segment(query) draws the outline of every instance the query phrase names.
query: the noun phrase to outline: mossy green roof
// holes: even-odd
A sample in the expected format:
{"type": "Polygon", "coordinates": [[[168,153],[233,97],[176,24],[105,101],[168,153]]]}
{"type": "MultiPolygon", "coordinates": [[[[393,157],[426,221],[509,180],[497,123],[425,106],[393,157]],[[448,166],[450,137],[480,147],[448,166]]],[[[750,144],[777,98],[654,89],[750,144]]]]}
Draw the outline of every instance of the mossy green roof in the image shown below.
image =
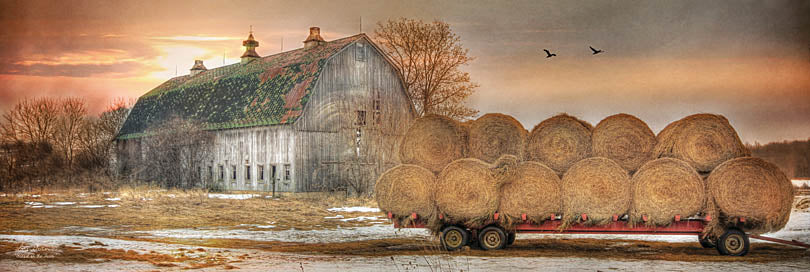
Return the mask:
{"type": "Polygon", "coordinates": [[[293,123],[300,117],[327,59],[351,43],[365,36],[360,34],[353,36],[328,42],[310,49],[298,49],[260,58],[245,64],[238,63],[205,71],[193,76],[187,75],[173,78],[156,87],[139,98],[119,132],[118,139],[138,138],[146,135],[148,129],[176,117],[201,122],[205,128],[210,130],[293,123]]]}

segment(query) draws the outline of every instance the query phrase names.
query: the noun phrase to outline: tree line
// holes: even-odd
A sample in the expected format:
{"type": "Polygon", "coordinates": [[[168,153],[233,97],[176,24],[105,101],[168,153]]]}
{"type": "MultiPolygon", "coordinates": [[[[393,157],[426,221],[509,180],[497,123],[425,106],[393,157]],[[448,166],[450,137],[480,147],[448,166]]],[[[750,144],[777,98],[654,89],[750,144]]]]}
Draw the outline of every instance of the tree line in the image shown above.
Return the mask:
{"type": "Polygon", "coordinates": [[[110,160],[114,151],[113,140],[129,111],[129,105],[122,99],[117,100],[109,105],[107,109],[98,115],[90,115],[85,101],[79,98],[31,98],[21,100],[11,109],[2,115],[0,122],[0,190],[31,190],[54,186],[69,187],[84,183],[89,179],[95,180],[94,184],[101,182],[112,182],[115,173],[110,160]],[[98,180],[99,176],[107,179],[98,180]]]}
{"type": "Polygon", "coordinates": [[[751,144],[746,145],[751,151],[753,156],[758,157],[775,164],[790,178],[810,178],[810,137],[806,140],[787,141],[779,142],[774,142],[763,145],[759,143],[751,144]]]}

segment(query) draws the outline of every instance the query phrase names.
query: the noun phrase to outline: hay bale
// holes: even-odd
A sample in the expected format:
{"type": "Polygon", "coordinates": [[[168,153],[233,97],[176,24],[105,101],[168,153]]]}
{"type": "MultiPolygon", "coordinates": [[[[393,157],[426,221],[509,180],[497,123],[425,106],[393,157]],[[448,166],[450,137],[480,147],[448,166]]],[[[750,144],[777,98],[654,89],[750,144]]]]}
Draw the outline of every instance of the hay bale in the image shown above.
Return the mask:
{"type": "Polygon", "coordinates": [[[433,196],[438,209],[445,217],[445,222],[453,224],[458,223],[474,226],[491,217],[496,211],[498,207],[498,191],[500,187],[500,181],[491,169],[492,165],[474,158],[466,158],[454,161],[447,165],[438,176],[433,196]]]}
{"type": "Polygon", "coordinates": [[[432,198],[432,194],[436,179],[434,174],[423,167],[416,165],[403,164],[392,168],[383,173],[378,179],[375,186],[375,198],[381,211],[386,213],[391,212],[398,220],[410,219],[411,213],[417,213],[419,217],[431,220],[437,215],[435,204],[432,198]]]}
{"type": "Polygon", "coordinates": [[[671,157],[680,159],[689,163],[700,172],[709,172],[718,165],[730,159],[745,156],[750,156],[750,152],[742,143],[736,132],[724,116],[712,114],[695,114],[672,123],[665,127],[657,136],[657,143],[652,153],[656,158],[665,157],[671,157]]]}
{"type": "Polygon", "coordinates": [[[662,158],[645,163],[631,178],[632,189],[632,207],[629,214],[631,223],[643,223],[642,216],[646,215],[649,220],[646,224],[666,226],[670,224],[675,216],[680,215],[683,219],[698,214],[703,210],[706,200],[705,185],[703,180],[695,169],[684,161],[672,158],[662,158]]]}
{"type": "Polygon", "coordinates": [[[503,155],[508,154],[523,158],[526,140],[528,132],[524,128],[521,123],[511,116],[497,113],[490,113],[484,115],[470,123],[469,134],[469,156],[486,162],[491,163],[503,155]]]}
{"type": "Polygon", "coordinates": [[[789,219],[793,200],[793,187],[791,182],[787,177],[778,167],[759,158],[749,157],[743,157],[730,160],[723,163],[714,169],[707,180],[708,190],[711,199],[716,208],[712,213],[721,221],[728,222],[736,218],[745,217],[747,222],[742,225],[743,230],[755,233],[761,233],[777,231],[783,228],[789,219]]]}
{"type": "Polygon", "coordinates": [[[630,207],[631,201],[631,189],[630,178],[625,170],[617,163],[612,160],[602,157],[592,157],[580,161],[570,167],[562,178],[562,198],[563,222],[562,229],[577,221],[583,213],[587,214],[587,224],[602,224],[612,221],[612,215],[620,216],[626,213],[630,207]]]}
{"type": "Polygon", "coordinates": [[[586,122],[565,114],[561,114],[545,120],[533,128],[528,138],[526,151],[528,160],[541,162],[554,170],[558,175],[562,175],[571,165],[583,159],[591,156],[591,136],[592,126],[586,122]]]}
{"type": "Polygon", "coordinates": [[[400,159],[403,164],[414,164],[422,166],[436,173],[440,172],[448,163],[460,158],[466,157],[467,151],[467,131],[456,121],[444,116],[436,115],[427,115],[416,120],[406,133],[402,140],[400,147],[400,159]]]}
{"type": "Polygon", "coordinates": [[[500,215],[501,224],[508,228],[521,221],[522,214],[527,214],[527,219],[537,224],[548,219],[552,213],[559,214],[561,210],[561,180],[553,170],[539,162],[522,162],[517,167],[515,175],[503,184],[500,191],[499,211],[500,215]]]}
{"type": "Polygon", "coordinates": [[[656,136],[645,122],[632,115],[624,114],[617,114],[608,117],[599,122],[593,131],[592,140],[592,146],[593,156],[605,157],[613,160],[630,172],[634,172],[645,163],[652,159],[652,151],[656,143],[656,136]]]}

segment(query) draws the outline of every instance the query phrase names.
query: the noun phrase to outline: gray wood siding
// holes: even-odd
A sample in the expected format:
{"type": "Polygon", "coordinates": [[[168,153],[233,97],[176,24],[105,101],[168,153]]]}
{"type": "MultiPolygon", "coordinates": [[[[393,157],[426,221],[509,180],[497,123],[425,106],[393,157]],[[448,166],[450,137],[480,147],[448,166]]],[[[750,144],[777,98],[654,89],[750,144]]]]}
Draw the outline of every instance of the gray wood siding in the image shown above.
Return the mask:
{"type": "Polygon", "coordinates": [[[214,146],[212,160],[205,165],[212,166],[214,174],[212,178],[207,175],[210,173],[204,173],[204,177],[221,184],[228,190],[248,190],[271,191],[272,178],[277,178],[276,191],[293,191],[295,187],[294,170],[294,163],[295,133],[290,125],[256,127],[230,130],[215,131],[214,146]],[[288,164],[293,172],[290,180],[285,180],[284,166],[288,164]],[[264,166],[264,180],[259,179],[259,166],[264,166]],[[220,180],[219,166],[222,165],[225,172],[224,180],[220,180]],[[250,166],[251,177],[247,180],[246,166],[250,166]],[[232,178],[234,165],[236,169],[236,180],[232,178]],[[275,177],[272,176],[273,165],[277,168],[275,177]]]}
{"type": "Polygon", "coordinates": [[[296,190],[301,191],[321,191],[343,186],[349,181],[361,178],[371,179],[367,181],[372,186],[378,175],[399,162],[397,154],[399,141],[413,120],[415,115],[396,70],[375,48],[362,38],[331,58],[324,68],[301,118],[293,125],[298,132],[296,145],[296,180],[300,181],[296,190]],[[358,124],[358,111],[365,111],[365,125],[358,124]],[[375,96],[379,96],[379,112],[375,107],[375,96]],[[360,144],[356,144],[358,128],[360,132],[360,144]]]}

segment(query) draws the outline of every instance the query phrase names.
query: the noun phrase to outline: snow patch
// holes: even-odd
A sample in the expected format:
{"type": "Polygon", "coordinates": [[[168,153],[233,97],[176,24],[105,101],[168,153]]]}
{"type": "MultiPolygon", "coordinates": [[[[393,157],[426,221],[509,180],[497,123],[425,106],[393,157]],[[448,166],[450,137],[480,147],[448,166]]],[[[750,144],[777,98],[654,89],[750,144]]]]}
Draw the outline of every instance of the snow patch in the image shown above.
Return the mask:
{"type": "Polygon", "coordinates": [[[791,181],[795,187],[801,187],[805,185],[806,185],[810,186],[810,180],[798,179],[793,179],[791,181]]]}
{"type": "Polygon", "coordinates": [[[364,207],[358,206],[356,207],[349,207],[331,208],[327,209],[328,211],[333,212],[366,212],[371,213],[380,212],[380,208],[364,207]]]}
{"type": "Polygon", "coordinates": [[[360,222],[365,221],[376,221],[378,220],[377,216],[365,217],[367,216],[359,216],[361,217],[348,218],[344,219],[340,219],[340,221],[347,222],[352,221],[356,221],[360,222]]]}
{"type": "Polygon", "coordinates": [[[313,243],[325,243],[355,241],[383,239],[398,238],[420,238],[429,239],[430,235],[426,229],[397,229],[388,224],[363,227],[339,228],[334,229],[318,230],[300,230],[292,229],[280,231],[264,230],[222,229],[187,229],[159,230],[143,232],[148,237],[163,237],[185,239],[242,239],[260,241],[273,241],[290,242],[313,243]]]}
{"type": "Polygon", "coordinates": [[[338,215],[334,216],[324,217],[324,219],[341,219],[345,217],[342,215],[338,215]]]}
{"type": "Polygon", "coordinates": [[[56,205],[64,206],[69,205],[74,205],[77,203],[75,202],[54,202],[51,204],[56,205]]]}
{"type": "Polygon", "coordinates": [[[121,199],[117,197],[115,198],[105,198],[105,200],[110,201],[120,201],[121,199]]]}

